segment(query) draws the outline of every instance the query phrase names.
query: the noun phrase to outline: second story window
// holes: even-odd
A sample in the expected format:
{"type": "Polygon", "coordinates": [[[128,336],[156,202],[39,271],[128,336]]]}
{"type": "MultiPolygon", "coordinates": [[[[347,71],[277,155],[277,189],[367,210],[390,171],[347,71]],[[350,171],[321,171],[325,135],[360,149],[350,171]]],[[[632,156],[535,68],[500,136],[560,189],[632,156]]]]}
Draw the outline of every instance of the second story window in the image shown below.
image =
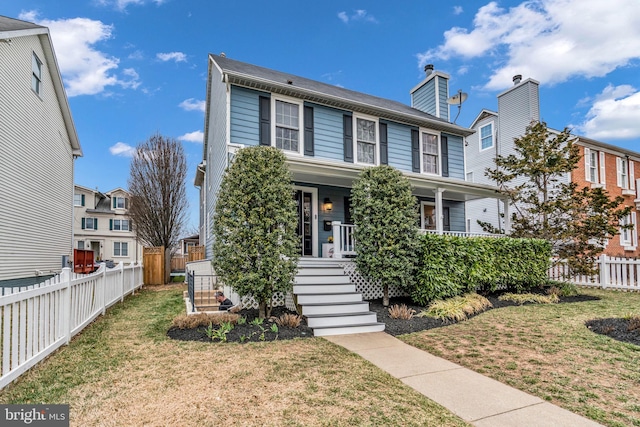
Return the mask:
{"type": "Polygon", "coordinates": [[[480,128],[480,149],[483,150],[493,147],[493,125],[494,124],[490,123],[480,128]]]}
{"type": "Polygon", "coordinates": [[[376,121],[362,118],[356,118],[356,133],[357,163],[361,163],[373,165],[377,164],[376,152],[377,148],[376,121]]]}
{"type": "Polygon", "coordinates": [[[300,150],[299,130],[300,116],[299,111],[300,109],[298,104],[276,100],[275,103],[275,146],[280,149],[298,153],[300,150]]]}
{"type": "Polygon", "coordinates": [[[82,194],[74,194],[74,206],[85,206],[85,196],[82,194]]]}
{"type": "Polygon", "coordinates": [[[97,218],[94,218],[89,217],[85,218],[82,218],[82,222],[81,227],[84,230],[97,230],[98,228],[98,223],[97,218]]]}
{"type": "Polygon", "coordinates": [[[112,221],[112,230],[117,231],[130,231],[130,220],[123,220],[118,219],[114,220],[110,220],[112,221]]]}
{"type": "Polygon", "coordinates": [[[128,209],[128,198],[120,197],[113,197],[112,200],[112,208],[115,209],[128,209]]]}
{"type": "Polygon", "coordinates": [[[438,136],[434,134],[422,133],[422,172],[433,174],[439,174],[438,143],[438,136]]]}
{"type": "Polygon", "coordinates": [[[42,74],[42,63],[34,52],[32,55],[32,88],[35,93],[39,95],[41,94],[42,74]]]}
{"type": "Polygon", "coordinates": [[[598,182],[597,168],[598,162],[598,153],[595,151],[591,151],[590,154],[589,159],[590,163],[589,170],[589,181],[594,183],[598,182]]]}
{"type": "Polygon", "coordinates": [[[623,195],[631,194],[635,193],[634,161],[627,157],[616,157],[617,175],[617,186],[623,189],[623,195]]]}

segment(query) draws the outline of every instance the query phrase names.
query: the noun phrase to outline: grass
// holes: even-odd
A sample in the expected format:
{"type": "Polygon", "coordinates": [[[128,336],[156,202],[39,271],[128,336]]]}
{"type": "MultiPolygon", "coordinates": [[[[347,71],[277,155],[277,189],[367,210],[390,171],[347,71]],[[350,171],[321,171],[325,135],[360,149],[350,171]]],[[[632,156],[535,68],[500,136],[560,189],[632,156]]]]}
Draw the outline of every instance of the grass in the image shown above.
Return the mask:
{"type": "Polygon", "coordinates": [[[593,333],[584,326],[585,321],[596,318],[631,317],[640,312],[640,294],[597,290],[583,290],[582,293],[597,296],[601,300],[566,304],[527,305],[490,310],[466,321],[445,327],[398,337],[407,343],[464,366],[608,426],[640,426],[640,347],[593,333]]]}
{"type": "Polygon", "coordinates": [[[174,318],[184,310],[182,295],[184,287],[174,285],[157,290],[147,289],[115,306],[67,345],[0,392],[0,403],[69,403],[71,407],[71,425],[139,426],[168,425],[192,426],[213,425],[284,426],[413,425],[461,426],[468,425],[451,413],[353,353],[320,338],[245,344],[223,344],[171,341],[164,335],[174,318]]]}

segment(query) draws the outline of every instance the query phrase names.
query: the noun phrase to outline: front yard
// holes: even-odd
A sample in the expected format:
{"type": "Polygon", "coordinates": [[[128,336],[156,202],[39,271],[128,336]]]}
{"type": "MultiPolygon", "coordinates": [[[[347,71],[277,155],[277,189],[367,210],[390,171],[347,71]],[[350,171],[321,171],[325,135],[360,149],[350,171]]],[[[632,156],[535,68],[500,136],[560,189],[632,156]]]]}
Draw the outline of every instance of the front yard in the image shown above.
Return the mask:
{"type": "Polygon", "coordinates": [[[454,415],[361,358],[322,339],[311,339],[241,344],[225,343],[180,342],[168,339],[165,334],[174,317],[183,312],[182,287],[172,286],[167,290],[146,290],[116,306],[63,348],[0,393],[0,403],[70,403],[72,426],[118,426],[167,425],[176,426],[243,425],[252,426],[417,425],[460,426],[467,425],[454,415]]]}
{"type": "Polygon", "coordinates": [[[619,318],[631,315],[640,315],[640,293],[594,290],[580,290],[583,294],[598,296],[600,300],[561,304],[508,307],[488,311],[461,323],[399,337],[403,341],[539,397],[571,411],[610,426],[640,426],[640,346],[617,341],[607,336],[594,333],[585,326],[586,321],[597,318],[619,318]]]}

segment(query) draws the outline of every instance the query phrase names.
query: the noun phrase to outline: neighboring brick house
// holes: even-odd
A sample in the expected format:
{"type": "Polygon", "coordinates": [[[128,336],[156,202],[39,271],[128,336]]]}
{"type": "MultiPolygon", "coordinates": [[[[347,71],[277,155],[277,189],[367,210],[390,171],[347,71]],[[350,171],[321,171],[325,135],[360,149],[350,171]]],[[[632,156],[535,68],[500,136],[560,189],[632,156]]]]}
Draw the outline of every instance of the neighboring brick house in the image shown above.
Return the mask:
{"type": "Polygon", "coordinates": [[[125,264],[142,261],[142,247],[137,241],[132,222],[128,216],[128,212],[130,196],[126,190],[118,188],[105,193],[75,184],[74,191],[74,248],[93,250],[95,260],[110,260],[116,264],[123,261],[125,264]]]}
{"type": "MultiPolygon", "coordinates": [[[[541,120],[539,89],[539,82],[532,79],[523,79],[518,75],[513,78],[514,85],[497,96],[498,106],[497,111],[483,109],[469,127],[477,131],[468,137],[465,147],[466,169],[466,181],[489,185],[493,183],[485,174],[486,169],[495,167],[495,159],[497,155],[505,156],[516,154],[514,140],[524,135],[529,124],[541,120]]],[[[621,196],[625,199],[624,205],[634,207],[632,212],[624,221],[634,225],[633,229],[621,230],[620,234],[609,241],[604,252],[608,256],[633,257],[640,256],[637,230],[635,226],[638,222],[637,209],[640,204],[640,197],[637,192],[638,184],[634,176],[634,172],[640,160],[640,154],[635,152],[580,136],[574,136],[582,157],[575,172],[560,177],[560,182],[566,183],[570,181],[576,182],[581,189],[586,185],[604,187],[612,197],[621,196]]],[[[490,223],[495,227],[504,229],[505,204],[495,198],[466,201],[466,213],[467,231],[474,232],[483,231],[478,221],[490,223]]],[[[551,134],[559,134],[557,130],[549,129],[551,134]]],[[[523,178],[519,178],[515,184],[521,184],[523,178]]]]}
{"type": "Polygon", "coordinates": [[[634,225],[633,229],[621,230],[619,235],[609,241],[604,251],[605,255],[620,257],[640,257],[640,251],[638,247],[638,235],[637,231],[638,217],[637,211],[640,204],[640,197],[638,193],[638,181],[635,177],[635,171],[640,165],[640,153],[635,152],[583,137],[578,137],[576,143],[579,147],[582,158],[572,176],[572,181],[578,184],[578,189],[585,186],[605,188],[612,197],[620,196],[624,198],[623,205],[632,207],[631,213],[623,222],[634,225]]]}

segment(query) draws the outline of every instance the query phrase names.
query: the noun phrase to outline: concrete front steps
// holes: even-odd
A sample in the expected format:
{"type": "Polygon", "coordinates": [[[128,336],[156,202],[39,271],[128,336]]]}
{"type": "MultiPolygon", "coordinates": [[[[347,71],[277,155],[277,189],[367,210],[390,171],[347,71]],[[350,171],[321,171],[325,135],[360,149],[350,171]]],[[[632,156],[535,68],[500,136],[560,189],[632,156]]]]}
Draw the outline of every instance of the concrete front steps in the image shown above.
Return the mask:
{"type": "Polygon", "coordinates": [[[341,260],[322,258],[301,258],[298,263],[298,272],[294,280],[293,292],[297,297],[297,302],[301,307],[302,315],[306,317],[308,326],[312,328],[315,336],[322,336],[339,335],[383,331],[385,327],[384,323],[379,323],[374,312],[369,311],[369,303],[362,300],[362,294],[356,291],[355,285],[350,280],[340,265],[341,260]]]}

